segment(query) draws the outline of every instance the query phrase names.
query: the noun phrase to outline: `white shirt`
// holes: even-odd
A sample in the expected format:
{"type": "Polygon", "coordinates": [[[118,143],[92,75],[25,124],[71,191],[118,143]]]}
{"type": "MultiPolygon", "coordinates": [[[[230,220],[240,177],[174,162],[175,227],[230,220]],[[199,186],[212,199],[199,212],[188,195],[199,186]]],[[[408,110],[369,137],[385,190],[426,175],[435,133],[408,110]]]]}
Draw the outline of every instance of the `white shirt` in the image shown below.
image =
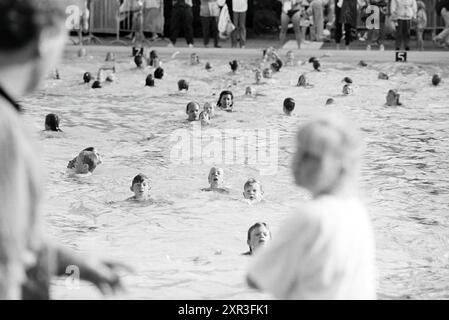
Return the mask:
{"type": "Polygon", "coordinates": [[[269,292],[279,299],[376,299],[375,245],[373,231],[369,217],[362,203],[356,199],[344,199],[333,196],[323,196],[304,205],[299,212],[292,216],[274,237],[266,249],[257,252],[251,265],[248,276],[261,290],[269,292]]]}
{"type": "Polygon", "coordinates": [[[248,1],[246,0],[232,0],[233,12],[246,12],[248,8],[248,1]]]}

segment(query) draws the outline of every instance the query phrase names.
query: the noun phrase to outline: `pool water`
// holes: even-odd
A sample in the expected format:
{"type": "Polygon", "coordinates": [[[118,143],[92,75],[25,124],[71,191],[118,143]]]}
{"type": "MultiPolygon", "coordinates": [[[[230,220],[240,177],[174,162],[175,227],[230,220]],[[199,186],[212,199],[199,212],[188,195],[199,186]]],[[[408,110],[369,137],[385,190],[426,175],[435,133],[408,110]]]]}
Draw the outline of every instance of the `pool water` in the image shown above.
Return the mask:
{"type": "MultiPolygon", "coordinates": [[[[448,66],[384,63],[373,63],[364,69],[355,63],[332,63],[321,59],[322,72],[313,71],[311,64],[287,66],[260,85],[254,85],[255,57],[242,57],[238,74],[231,74],[227,56],[210,57],[211,71],[204,69],[207,56],[200,56],[201,65],[191,66],[188,53],[182,53],[172,59],[170,54],[162,55],[165,78],[156,81],[156,87],[145,87],[145,78],[152,68],[137,69],[128,54],[116,54],[117,81],[95,90],[82,83],[83,72],[89,71],[95,76],[99,66],[108,64],[101,53],[90,52],[90,56],[79,58],[69,52],[58,68],[62,80],[47,79],[43,88],[23,101],[26,122],[36,134],[47,177],[43,210],[49,236],[79,252],[92,254],[126,263],[134,269],[134,273],[123,273],[123,282],[128,290],[110,298],[129,299],[270,299],[269,295],[251,290],[245,284],[245,272],[251,258],[240,254],[247,251],[246,233],[250,225],[258,221],[267,221],[275,237],[281,222],[308,198],[308,194],[294,185],[290,165],[295,146],[294,139],[298,126],[317,115],[335,111],[348,117],[361,130],[366,146],[360,191],[369,208],[375,230],[379,276],[378,294],[381,299],[411,299],[449,298],[449,239],[448,235],[449,171],[448,152],[449,128],[449,81],[434,88],[429,81],[433,73],[438,72],[448,79],[448,66]],[[220,112],[209,126],[187,123],[185,109],[188,101],[216,103],[220,91],[225,89],[234,92],[234,113],[220,112]],[[90,177],[71,177],[66,171],[66,165],[80,150],[94,145],[102,155],[103,162],[90,177]],[[133,195],[129,189],[133,177],[141,171],[151,178],[153,204],[139,204],[122,201],[133,195]],[[207,175],[213,164],[225,169],[225,183],[231,190],[229,195],[201,192],[201,188],[208,186],[207,175]],[[253,206],[242,200],[243,185],[250,176],[259,179],[263,185],[266,201],[253,206]],[[45,133],[41,131],[46,113],[60,114],[63,133],[45,133]],[[387,91],[398,88],[403,106],[385,107],[387,91]],[[295,114],[290,118],[282,114],[282,102],[287,96],[296,100],[295,114]],[[342,96],[342,79],[346,76],[352,77],[354,94],[342,96]],[[298,77],[305,72],[312,88],[295,87],[298,77]],[[189,92],[179,93],[176,86],[178,79],[186,79],[190,86],[189,92]],[[378,71],[388,72],[391,80],[377,80],[378,71]],[[245,96],[245,88],[250,84],[256,92],[254,96],[245,96]],[[214,157],[209,156],[211,136],[215,138],[214,157]],[[333,97],[337,103],[325,106],[328,97],[333,97]],[[246,135],[250,140],[234,139],[238,135],[246,135]],[[257,137],[257,147],[248,142],[257,137]]],[[[64,277],[53,282],[53,298],[101,298],[97,290],[84,282],[78,287],[64,277]]]]}

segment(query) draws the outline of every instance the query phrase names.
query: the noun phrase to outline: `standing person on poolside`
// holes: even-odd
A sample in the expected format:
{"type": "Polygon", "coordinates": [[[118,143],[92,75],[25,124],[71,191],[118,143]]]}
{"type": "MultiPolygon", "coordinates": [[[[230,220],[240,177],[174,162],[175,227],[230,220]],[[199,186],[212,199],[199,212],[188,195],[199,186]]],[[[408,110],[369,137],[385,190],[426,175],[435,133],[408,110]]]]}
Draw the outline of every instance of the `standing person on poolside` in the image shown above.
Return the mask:
{"type": "Polygon", "coordinates": [[[70,251],[51,243],[45,239],[40,212],[40,203],[44,187],[41,174],[42,170],[35,148],[35,143],[29,136],[20,114],[20,105],[15,101],[34,91],[54,67],[63,51],[67,36],[67,31],[64,26],[66,15],[58,0],[0,0],[0,29],[2,33],[0,41],[0,263],[0,299],[48,299],[51,275],[64,275],[68,266],[78,266],[80,278],[92,282],[103,292],[114,291],[120,287],[120,280],[114,269],[117,265],[79,257],[70,251]]]}
{"type": "Polygon", "coordinates": [[[170,29],[170,41],[169,46],[175,46],[179,32],[182,29],[184,33],[186,41],[189,47],[193,47],[194,43],[193,20],[192,5],[192,0],[172,0],[173,7],[171,12],[170,29]]]}
{"type": "Polygon", "coordinates": [[[337,50],[340,49],[340,43],[344,35],[345,43],[345,49],[349,49],[349,44],[353,41],[353,36],[352,32],[357,26],[357,0],[334,0],[335,27],[335,38],[337,50]]]}
{"type": "Polygon", "coordinates": [[[396,28],[395,43],[396,51],[400,50],[402,43],[404,43],[404,48],[406,51],[410,50],[409,41],[410,43],[410,38],[411,20],[416,18],[417,12],[417,5],[416,0],[391,0],[391,18],[394,22],[395,20],[396,28]]]}
{"type": "Polygon", "coordinates": [[[216,0],[201,0],[200,9],[200,14],[203,36],[203,42],[205,47],[209,47],[209,40],[211,35],[214,42],[214,48],[220,48],[219,43],[218,45],[219,40],[218,33],[218,22],[217,20],[220,13],[220,10],[216,0]]]}
{"type": "Polygon", "coordinates": [[[302,7],[302,1],[298,0],[278,0],[282,3],[281,22],[280,41],[279,45],[280,49],[285,44],[288,28],[289,23],[292,22],[295,35],[297,43],[298,49],[301,47],[302,38],[301,33],[300,23],[302,7]]]}
{"type": "Polygon", "coordinates": [[[305,202],[284,224],[274,238],[261,253],[255,252],[255,259],[248,272],[247,280],[250,286],[271,293],[277,299],[376,299],[376,269],[374,233],[369,215],[358,195],[357,181],[360,170],[360,148],[361,140],[349,124],[337,118],[326,117],[314,120],[302,126],[297,135],[297,149],[292,166],[292,171],[296,184],[310,192],[312,200],[305,202]]]}
{"type": "Polygon", "coordinates": [[[442,32],[437,35],[433,40],[443,46],[449,47],[449,0],[440,0],[436,3],[435,8],[436,14],[442,17],[444,22],[445,26],[442,32]]]}
{"type": "Polygon", "coordinates": [[[248,0],[232,0],[233,16],[233,22],[236,28],[232,34],[232,47],[235,48],[237,47],[238,42],[241,48],[245,48],[246,42],[246,14],[248,7],[248,0]]]}
{"type": "Polygon", "coordinates": [[[324,21],[324,4],[323,0],[312,0],[310,4],[310,6],[312,9],[313,20],[313,24],[310,28],[312,41],[322,41],[323,37],[324,21]]]}

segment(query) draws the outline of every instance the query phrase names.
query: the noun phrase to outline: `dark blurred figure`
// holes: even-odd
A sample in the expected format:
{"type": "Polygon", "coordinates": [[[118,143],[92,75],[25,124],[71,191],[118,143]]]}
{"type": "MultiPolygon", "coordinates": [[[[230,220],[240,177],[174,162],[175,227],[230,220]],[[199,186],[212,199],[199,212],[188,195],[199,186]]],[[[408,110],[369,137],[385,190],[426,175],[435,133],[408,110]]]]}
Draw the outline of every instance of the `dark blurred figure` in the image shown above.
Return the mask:
{"type": "Polygon", "coordinates": [[[253,3],[253,10],[254,14],[253,19],[253,29],[256,34],[261,34],[267,32],[276,32],[279,30],[281,9],[281,3],[276,0],[255,0],[253,3]]]}
{"type": "Polygon", "coordinates": [[[187,43],[189,47],[193,47],[194,42],[193,35],[193,23],[192,0],[173,0],[172,2],[173,6],[171,11],[170,30],[170,42],[169,46],[175,46],[178,35],[181,29],[183,30],[187,43]]]}

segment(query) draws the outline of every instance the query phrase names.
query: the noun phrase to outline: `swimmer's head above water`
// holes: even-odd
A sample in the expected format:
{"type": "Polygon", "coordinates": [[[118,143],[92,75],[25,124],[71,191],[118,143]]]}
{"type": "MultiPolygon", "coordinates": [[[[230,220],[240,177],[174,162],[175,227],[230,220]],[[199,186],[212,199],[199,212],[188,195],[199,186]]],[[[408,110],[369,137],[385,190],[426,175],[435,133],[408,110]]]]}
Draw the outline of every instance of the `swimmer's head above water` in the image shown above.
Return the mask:
{"type": "Polygon", "coordinates": [[[243,194],[244,198],[249,200],[252,202],[258,202],[262,200],[264,192],[261,183],[257,180],[253,178],[249,178],[245,183],[244,186],[244,190],[243,194]]]}
{"type": "Polygon", "coordinates": [[[75,173],[80,174],[92,173],[101,162],[97,155],[94,151],[81,151],[77,157],[76,157],[74,165],[74,169],[75,173]]]}
{"type": "Polygon", "coordinates": [[[135,193],[133,197],[129,198],[129,200],[144,201],[148,200],[149,198],[149,191],[151,190],[149,178],[145,175],[141,173],[140,173],[133,178],[130,189],[130,190],[135,193]]]}
{"type": "Polygon", "coordinates": [[[222,168],[216,167],[212,167],[210,170],[208,177],[208,181],[210,185],[210,188],[213,189],[221,188],[223,186],[224,182],[224,171],[222,168]]]}
{"type": "Polygon", "coordinates": [[[196,102],[189,102],[186,107],[186,113],[188,116],[188,121],[197,121],[201,119],[199,117],[200,113],[200,105],[196,102]]]}
{"type": "Polygon", "coordinates": [[[283,110],[286,115],[290,116],[292,113],[295,107],[295,100],[292,98],[286,98],[283,103],[283,110]]]}
{"type": "Polygon", "coordinates": [[[212,104],[208,102],[206,102],[203,107],[203,111],[206,113],[208,113],[210,119],[211,118],[215,117],[215,112],[214,108],[212,104]]]}
{"type": "Polygon", "coordinates": [[[45,130],[48,131],[63,131],[59,128],[60,120],[60,119],[58,115],[54,114],[47,114],[45,120],[45,130]]]}
{"type": "Polygon", "coordinates": [[[232,111],[233,107],[233,94],[231,91],[225,90],[221,92],[219,98],[217,102],[217,106],[221,109],[227,111],[232,111]]]}
{"type": "MultiPolygon", "coordinates": [[[[80,154],[83,152],[93,152],[95,156],[96,160],[96,166],[97,166],[102,163],[102,158],[98,151],[95,147],[87,147],[80,152],[80,154]]],[[[75,169],[75,164],[79,156],[75,157],[75,158],[68,162],[67,168],[71,169],[75,169]]]]}
{"type": "Polygon", "coordinates": [[[265,222],[257,222],[248,229],[247,236],[247,243],[249,247],[249,252],[245,253],[248,255],[252,255],[261,248],[265,247],[272,238],[271,233],[268,226],[265,222]]]}

